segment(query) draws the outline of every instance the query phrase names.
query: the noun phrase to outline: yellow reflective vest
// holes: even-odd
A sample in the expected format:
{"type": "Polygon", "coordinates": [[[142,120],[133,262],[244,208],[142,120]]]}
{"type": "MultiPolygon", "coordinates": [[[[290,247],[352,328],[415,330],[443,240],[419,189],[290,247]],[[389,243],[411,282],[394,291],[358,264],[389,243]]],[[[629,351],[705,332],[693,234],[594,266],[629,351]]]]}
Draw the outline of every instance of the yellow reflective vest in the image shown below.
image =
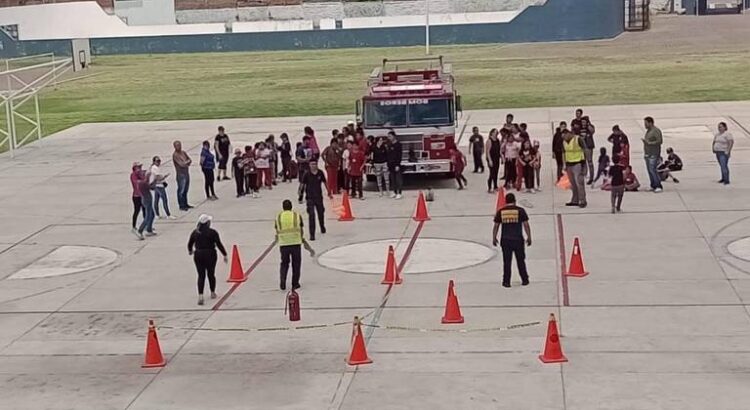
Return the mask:
{"type": "Polygon", "coordinates": [[[277,215],[275,222],[275,226],[277,238],[277,245],[282,246],[301,245],[303,242],[302,234],[301,230],[302,220],[300,215],[293,211],[283,211],[277,215]]]}
{"type": "Polygon", "coordinates": [[[579,163],[585,160],[583,149],[580,145],[579,140],[580,137],[576,136],[569,141],[570,142],[563,141],[564,151],[564,159],[566,163],[579,163]]]}

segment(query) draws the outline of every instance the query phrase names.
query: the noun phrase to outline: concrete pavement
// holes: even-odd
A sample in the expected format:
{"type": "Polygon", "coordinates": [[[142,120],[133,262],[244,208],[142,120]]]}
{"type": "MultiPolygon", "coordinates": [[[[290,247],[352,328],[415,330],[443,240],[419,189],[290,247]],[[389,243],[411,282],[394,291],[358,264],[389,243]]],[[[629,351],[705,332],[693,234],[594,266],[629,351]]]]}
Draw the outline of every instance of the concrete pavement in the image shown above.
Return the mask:
{"type": "MultiPolygon", "coordinates": [[[[550,159],[551,123],[571,119],[575,107],[465,112],[463,120],[487,133],[510,110],[544,149],[542,193],[518,195],[531,217],[534,243],[527,253],[532,285],[522,288],[515,273],[511,290],[500,287],[500,259],[491,243],[491,218],[496,198],[486,193],[485,175],[468,174],[469,189],[458,192],[450,181],[411,181],[401,202],[368,193],[366,201],[353,201],[356,222],[337,223],[328,203],[328,232],[313,243],[323,263],[303,256],[302,325],[340,323],[366,314],[365,324],[439,329],[448,279],[454,279],[466,323],[449,329],[483,329],[538,321],[544,324],[511,330],[468,333],[404,331],[365,327],[368,352],[374,363],[356,368],[344,364],[352,326],[346,325],[296,331],[226,331],[290,325],[283,315],[284,293],[278,290],[278,251],[260,257],[273,240],[272,221],[284,198],[294,199],[296,184],[280,185],[257,199],[235,199],[233,181],[217,183],[218,202],[203,201],[201,172],[193,168],[190,197],[196,208],[186,213],[177,210],[174,179],[167,190],[177,221],[156,220],[159,236],[140,242],[130,232],[130,164],[137,159],[147,165],[154,154],[171,159],[171,141],[180,138],[197,163],[199,144],[223,124],[236,145],[254,142],[271,133],[298,136],[305,125],[313,125],[324,144],[331,128],[343,125],[347,117],[249,119],[80,125],[18,150],[16,158],[0,157],[0,347],[0,409],[469,409],[664,410],[747,409],[750,377],[750,263],[749,259],[750,204],[750,102],[583,107],[597,127],[597,146],[605,146],[609,128],[616,123],[630,136],[632,164],[643,185],[647,178],[641,154],[642,118],[650,114],[685,163],[678,185],[667,181],[664,193],[625,193],[623,214],[609,214],[609,192],[589,191],[589,207],[583,210],[563,207],[570,193],[553,187],[554,162],[550,159]],[[218,308],[196,306],[195,271],[185,246],[199,213],[209,213],[226,246],[239,245],[246,269],[255,262],[249,280],[235,289],[218,308]],[[26,279],[12,278],[13,274],[49,268],[50,256],[73,255],[65,246],[104,248],[117,254],[113,262],[103,265],[70,257],[60,275],[26,279]],[[737,142],[731,162],[732,186],[715,184],[720,172],[709,146],[718,121],[726,121],[737,142]],[[371,266],[374,252],[385,260],[387,242],[398,244],[397,260],[404,262],[404,283],[388,293],[371,266]],[[568,364],[543,365],[538,360],[549,314],[557,314],[568,364]],[[168,364],[164,369],[141,369],[147,318],[155,318],[168,364]],[[574,237],[580,236],[589,277],[564,279],[560,260],[567,262],[574,237]],[[434,185],[437,200],[429,205],[432,219],[421,226],[410,220],[419,187],[434,185]],[[454,249],[428,238],[461,241],[471,262],[440,269],[454,249]]],[[[228,267],[218,262],[218,293],[226,295],[228,267]]]]}

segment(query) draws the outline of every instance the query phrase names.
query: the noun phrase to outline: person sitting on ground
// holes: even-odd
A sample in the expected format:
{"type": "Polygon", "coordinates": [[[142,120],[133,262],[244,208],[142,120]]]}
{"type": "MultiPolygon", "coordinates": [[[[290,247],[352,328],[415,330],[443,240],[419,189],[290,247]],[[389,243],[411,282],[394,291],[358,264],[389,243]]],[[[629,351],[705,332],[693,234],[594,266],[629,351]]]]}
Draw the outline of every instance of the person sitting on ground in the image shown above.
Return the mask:
{"type": "Polygon", "coordinates": [[[625,190],[633,192],[638,191],[639,187],[640,187],[640,183],[637,177],[633,171],[632,166],[627,166],[626,170],[624,174],[625,190]]]}
{"type": "Polygon", "coordinates": [[[673,148],[669,147],[666,151],[668,155],[667,160],[658,165],[657,169],[659,176],[662,181],[666,181],[671,177],[675,183],[681,182],[670,173],[672,172],[681,171],[683,167],[683,163],[680,157],[676,154],[674,152],[673,148]]]}

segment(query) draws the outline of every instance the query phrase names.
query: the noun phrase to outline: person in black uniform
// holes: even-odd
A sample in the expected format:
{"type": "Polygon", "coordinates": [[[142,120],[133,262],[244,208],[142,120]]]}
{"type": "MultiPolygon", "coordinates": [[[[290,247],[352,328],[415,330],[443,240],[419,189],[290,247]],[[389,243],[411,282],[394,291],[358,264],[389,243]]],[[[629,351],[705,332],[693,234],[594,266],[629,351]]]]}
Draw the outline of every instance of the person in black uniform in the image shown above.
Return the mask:
{"type": "Polygon", "coordinates": [[[522,286],[530,284],[525,262],[525,249],[524,245],[531,246],[532,242],[528,215],[524,209],[516,205],[516,199],[514,194],[510,193],[505,196],[506,206],[499,210],[494,218],[493,239],[493,245],[497,247],[498,243],[497,235],[500,227],[502,224],[502,232],[500,241],[503,257],[503,276],[502,287],[510,288],[511,266],[512,260],[514,253],[516,258],[519,274],[522,280],[522,286]],[[524,244],[523,230],[526,234],[526,239],[524,244]]]}
{"type": "MultiPolygon", "coordinates": [[[[320,226],[320,230],[322,234],[326,234],[325,219],[325,209],[323,199],[323,192],[329,192],[325,175],[318,168],[317,162],[311,161],[309,164],[309,169],[302,178],[301,183],[301,187],[307,198],[306,202],[309,220],[309,237],[311,241],[315,241],[316,225],[315,216],[317,215],[320,226]]],[[[329,198],[333,197],[330,193],[329,198]]]]}
{"type": "Polygon", "coordinates": [[[218,126],[218,133],[215,137],[214,146],[218,161],[218,166],[217,181],[225,180],[229,180],[227,173],[227,165],[229,160],[229,156],[231,144],[229,137],[225,132],[224,126],[218,126]]]}
{"type": "Polygon", "coordinates": [[[217,261],[217,257],[216,248],[221,252],[225,263],[227,262],[227,253],[220,239],[218,232],[211,228],[212,217],[203,213],[199,218],[197,227],[191,234],[188,244],[188,253],[193,256],[198,275],[198,280],[197,284],[199,297],[198,301],[198,305],[204,305],[204,299],[203,295],[206,276],[208,278],[212,299],[216,298],[215,287],[216,289],[215,269],[217,261]]]}

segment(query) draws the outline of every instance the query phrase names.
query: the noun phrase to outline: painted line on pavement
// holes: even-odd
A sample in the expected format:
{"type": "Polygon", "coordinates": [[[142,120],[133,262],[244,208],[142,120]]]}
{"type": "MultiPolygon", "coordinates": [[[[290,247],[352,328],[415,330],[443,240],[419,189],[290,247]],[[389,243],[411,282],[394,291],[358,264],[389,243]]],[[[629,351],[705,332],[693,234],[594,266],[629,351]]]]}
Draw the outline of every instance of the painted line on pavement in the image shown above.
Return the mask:
{"type": "Polygon", "coordinates": [[[566,265],[565,254],[566,256],[565,247],[565,243],[563,219],[561,214],[557,214],[557,220],[559,247],[559,251],[561,272],[561,279],[563,302],[563,306],[570,306],[569,297],[569,292],[568,281],[566,273],[567,268],[566,265]]]}
{"type": "MultiPolygon", "coordinates": [[[[244,273],[246,280],[253,271],[257,267],[276,245],[275,239],[265,250],[251,265],[244,273]]],[[[239,282],[233,284],[231,288],[218,300],[211,310],[214,311],[219,310],[224,303],[244,282],[239,282]]]]}

